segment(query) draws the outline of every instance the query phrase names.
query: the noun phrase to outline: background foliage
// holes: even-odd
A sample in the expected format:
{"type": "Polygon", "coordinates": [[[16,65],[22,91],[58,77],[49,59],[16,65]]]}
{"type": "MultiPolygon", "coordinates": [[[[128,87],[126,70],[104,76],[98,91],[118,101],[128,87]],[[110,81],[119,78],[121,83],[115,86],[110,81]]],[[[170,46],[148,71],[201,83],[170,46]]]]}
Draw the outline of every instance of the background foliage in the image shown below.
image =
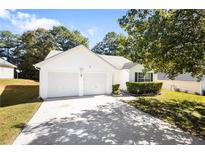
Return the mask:
{"type": "Polygon", "coordinates": [[[8,61],[16,65],[22,72],[20,73],[20,77],[22,78],[33,79],[38,79],[38,72],[34,67],[33,65],[43,60],[46,56],[51,50],[58,50],[65,51],[76,46],[80,44],[82,44],[88,47],[88,39],[83,36],[80,32],[76,31],[71,31],[67,29],[68,28],[61,26],[57,26],[59,27],[54,27],[50,30],[49,31],[41,28],[36,29],[36,30],[24,32],[22,35],[18,35],[14,34],[13,33],[8,31],[4,31],[0,32],[0,57],[6,57],[8,61]]]}
{"type": "Polygon", "coordinates": [[[129,44],[131,43],[128,37],[122,34],[118,34],[115,32],[110,32],[106,34],[102,41],[96,44],[92,49],[92,51],[98,54],[111,55],[123,56],[129,59],[131,59],[131,53],[129,49],[129,44]]]}
{"type": "Polygon", "coordinates": [[[131,40],[130,48],[134,51],[132,56],[133,60],[144,65],[148,70],[153,70],[156,72],[162,72],[166,74],[169,78],[174,79],[178,74],[189,73],[194,76],[200,79],[205,73],[205,10],[129,10],[126,15],[119,19],[119,23],[122,28],[127,32],[131,40]]]}

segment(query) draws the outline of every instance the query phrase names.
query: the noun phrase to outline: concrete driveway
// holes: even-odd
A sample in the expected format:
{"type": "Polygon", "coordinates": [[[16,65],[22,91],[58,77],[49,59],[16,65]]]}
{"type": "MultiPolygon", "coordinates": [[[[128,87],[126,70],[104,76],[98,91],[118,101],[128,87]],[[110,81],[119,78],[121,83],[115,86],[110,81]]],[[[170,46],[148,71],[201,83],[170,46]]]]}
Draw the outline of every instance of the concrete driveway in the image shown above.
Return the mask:
{"type": "Polygon", "coordinates": [[[54,99],[46,100],[34,116],[30,121],[27,126],[17,138],[13,144],[84,144],[92,144],[205,144],[205,141],[186,133],[182,132],[181,130],[172,128],[169,124],[165,123],[126,104],[119,101],[118,99],[111,96],[107,96],[99,95],[101,96],[79,97],[74,98],[54,99]]]}

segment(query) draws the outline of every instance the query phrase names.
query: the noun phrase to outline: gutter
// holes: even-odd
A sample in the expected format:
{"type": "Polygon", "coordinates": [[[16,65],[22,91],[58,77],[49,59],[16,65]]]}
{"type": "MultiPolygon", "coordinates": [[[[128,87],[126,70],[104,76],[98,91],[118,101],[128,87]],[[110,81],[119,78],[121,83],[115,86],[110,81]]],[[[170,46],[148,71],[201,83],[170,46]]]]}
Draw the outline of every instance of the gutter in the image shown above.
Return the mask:
{"type": "Polygon", "coordinates": [[[39,68],[34,65],[33,65],[36,70],[40,71],[40,68],[39,68]]]}

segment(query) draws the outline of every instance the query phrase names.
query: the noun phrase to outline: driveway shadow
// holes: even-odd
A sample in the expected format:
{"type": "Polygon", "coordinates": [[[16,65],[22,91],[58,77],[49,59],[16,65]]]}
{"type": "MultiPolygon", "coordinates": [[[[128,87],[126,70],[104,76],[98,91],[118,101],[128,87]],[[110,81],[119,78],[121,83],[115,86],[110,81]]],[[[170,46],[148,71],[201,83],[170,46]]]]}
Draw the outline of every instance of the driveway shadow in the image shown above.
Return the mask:
{"type": "Polygon", "coordinates": [[[110,102],[105,105],[100,105],[94,110],[83,110],[82,112],[73,114],[69,117],[55,118],[49,120],[43,123],[29,125],[23,130],[21,138],[24,137],[28,142],[25,144],[33,144],[37,145],[42,144],[55,144],[84,145],[88,145],[92,144],[96,145],[115,144],[161,144],[165,145],[186,144],[205,144],[205,141],[199,138],[191,136],[190,134],[185,133],[178,129],[173,128],[169,125],[149,115],[135,109],[126,104],[119,102],[110,102]],[[31,138],[28,140],[29,136],[31,138]]]}

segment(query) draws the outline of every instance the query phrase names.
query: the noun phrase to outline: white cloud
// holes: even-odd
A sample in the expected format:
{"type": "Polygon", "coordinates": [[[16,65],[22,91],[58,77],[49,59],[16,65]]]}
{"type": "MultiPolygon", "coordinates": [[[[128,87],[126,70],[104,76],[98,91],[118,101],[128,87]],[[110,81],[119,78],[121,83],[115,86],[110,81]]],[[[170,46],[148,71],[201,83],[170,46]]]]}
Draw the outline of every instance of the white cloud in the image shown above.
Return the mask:
{"type": "Polygon", "coordinates": [[[10,19],[10,12],[8,10],[4,10],[0,9],[0,18],[6,19],[10,19]]]}
{"type": "Polygon", "coordinates": [[[96,27],[92,27],[87,30],[89,35],[93,37],[94,36],[96,35],[98,28],[96,27]]]}
{"type": "Polygon", "coordinates": [[[17,10],[15,9],[9,9],[9,11],[14,12],[17,10]]]}
{"type": "Polygon", "coordinates": [[[37,29],[38,28],[50,29],[54,26],[60,25],[60,22],[54,19],[46,18],[39,18],[35,15],[33,14],[29,14],[21,12],[17,11],[19,12],[8,10],[0,10],[0,18],[2,18],[10,21],[13,26],[14,26],[22,32],[24,31],[37,29]]]}
{"type": "Polygon", "coordinates": [[[45,18],[36,19],[38,18],[32,18],[32,19],[24,24],[22,28],[24,28],[28,30],[35,29],[40,27],[41,28],[50,29],[54,26],[60,25],[60,23],[56,20],[45,18]]]}
{"type": "Polygon", "coordinates": [[[16,18],[21,19],[25,19],[30,17],[31,15],[26,13],[18,12],[17,11],[16,18]]]}
{"type": "Polygon", "coordinates": [[[13,18],[11,22],[12,22],[13,25],[19,28],[23,31],[29,30],[33,30],[39,28],[51,29],[54,26],[60,25],[60,21],[59,23],[57,20],[46,18],[38,18],[34,15],[25,14],[21,14],[20,16],[13,18]]]}

